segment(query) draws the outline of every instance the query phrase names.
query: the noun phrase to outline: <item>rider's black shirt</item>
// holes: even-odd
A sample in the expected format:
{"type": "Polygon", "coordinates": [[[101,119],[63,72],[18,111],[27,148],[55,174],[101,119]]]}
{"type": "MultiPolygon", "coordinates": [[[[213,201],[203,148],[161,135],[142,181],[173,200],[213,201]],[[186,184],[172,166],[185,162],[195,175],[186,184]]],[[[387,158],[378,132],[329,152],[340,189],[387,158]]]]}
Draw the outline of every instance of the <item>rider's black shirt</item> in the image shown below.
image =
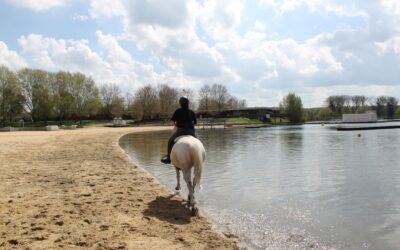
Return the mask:
{"type": "Polygon", "coordinates": [[[171,119],[174,123],[175,122],[177,127],[179,128],[190,129],[194,129],[194,125],[198,123],[197,122],[195,114],[193,111],[187,108],[178,108],[174,113],[171,119]]]}

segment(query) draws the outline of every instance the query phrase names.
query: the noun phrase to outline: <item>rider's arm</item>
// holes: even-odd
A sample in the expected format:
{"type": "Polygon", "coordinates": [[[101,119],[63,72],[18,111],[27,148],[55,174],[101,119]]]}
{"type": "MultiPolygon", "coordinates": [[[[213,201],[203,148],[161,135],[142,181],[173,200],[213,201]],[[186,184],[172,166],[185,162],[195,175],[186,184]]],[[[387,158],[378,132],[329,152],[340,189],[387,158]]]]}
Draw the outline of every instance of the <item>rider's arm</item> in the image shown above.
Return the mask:
{"type": "Polygon", "coordinates": [[[197,123],[197,119],[195,114],[192,110],[193,118],[193,124],[196,125],[197,123]]]}
{"type": "Polygon", "coordinates": [[[175,128],[177,125],[177,110],[176,110],[171,118],[171,122],[172,122],[175,128]]]}

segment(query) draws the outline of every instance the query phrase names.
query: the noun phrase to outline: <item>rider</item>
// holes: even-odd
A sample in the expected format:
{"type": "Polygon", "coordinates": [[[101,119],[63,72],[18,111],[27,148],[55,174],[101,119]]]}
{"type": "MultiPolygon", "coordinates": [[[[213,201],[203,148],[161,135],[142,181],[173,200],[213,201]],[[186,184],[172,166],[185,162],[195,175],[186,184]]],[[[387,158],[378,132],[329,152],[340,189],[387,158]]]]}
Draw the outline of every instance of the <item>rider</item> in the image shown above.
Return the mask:
{"type": "Polygon", "coordinates": [[[195,131],[194,126],[197,122],[195,114],[192,110],[189,109],[189,100],[185,97],[181,97],[179,100],[180,108],[175,111],[171,119],[171,120],[177,128],[170,138],[168,142],[168,154],[164,156],[161,160],[161,162],[167,164],[171,163],[170,156],[171,151],[177,137],[185,135],[191,135],[195,137],[195,131]]]}

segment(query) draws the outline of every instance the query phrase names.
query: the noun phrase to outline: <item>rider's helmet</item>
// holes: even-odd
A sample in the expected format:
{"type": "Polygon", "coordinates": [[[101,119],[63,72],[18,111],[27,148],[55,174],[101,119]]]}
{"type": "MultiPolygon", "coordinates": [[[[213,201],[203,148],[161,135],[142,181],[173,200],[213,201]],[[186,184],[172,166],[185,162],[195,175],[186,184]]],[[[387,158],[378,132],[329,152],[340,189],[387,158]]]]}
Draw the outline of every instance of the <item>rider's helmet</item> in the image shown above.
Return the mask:
{"type": "Polygon", "coordinates": [[[182,108],[188,108],[189,104],[189,102],[188,98],[184,97],[182,97],[179,99],[179,103],[182,108]]]}

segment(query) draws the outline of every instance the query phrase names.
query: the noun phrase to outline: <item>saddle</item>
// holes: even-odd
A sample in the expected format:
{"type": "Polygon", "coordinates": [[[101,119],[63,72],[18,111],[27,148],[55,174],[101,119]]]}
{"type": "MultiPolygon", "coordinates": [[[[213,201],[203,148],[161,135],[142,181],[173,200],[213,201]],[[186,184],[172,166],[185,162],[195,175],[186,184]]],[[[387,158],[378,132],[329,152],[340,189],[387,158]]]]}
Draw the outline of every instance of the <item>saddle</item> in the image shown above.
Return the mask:
{"type": "Polygon", "coordinates": [[[186,137],[194,137],[191,135],[180,135],[182,136],[178,136],[176,139],[175,137],[174,144],[180,140],[181,138],[186,137]]]}

